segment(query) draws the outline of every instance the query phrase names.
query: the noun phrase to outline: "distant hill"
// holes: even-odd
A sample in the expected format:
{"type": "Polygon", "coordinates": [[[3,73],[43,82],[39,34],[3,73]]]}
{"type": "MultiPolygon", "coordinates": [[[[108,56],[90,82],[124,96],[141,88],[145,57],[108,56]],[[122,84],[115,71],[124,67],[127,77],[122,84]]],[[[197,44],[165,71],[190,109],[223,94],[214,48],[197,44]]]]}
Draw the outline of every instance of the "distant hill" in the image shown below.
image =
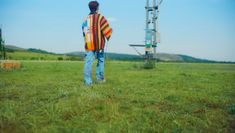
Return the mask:
{"type": "MultiPolygon", "coordinates": [[[[198,62],[205,63],[203,62],[208,63],[215,63],[216,61],[207,60],[205,59],[201,59],[185,55],[172,54],[162,53],[158,53],[157,55],[157,59],[158,61],[167,62],[198,62]]],[[[109,59],[114,60],[132,60],[134,61],[139,60],[143,60],[144,57],[142,57],[138,55],[125,54],[111,53],[106,53],[106,57],[109,59]]],[[[84,57],[84,52],[72,52],[70,53],[66,53],[66,55],[78,56],[82,58],[84,57]]]]}
{"type": "Polygon", "coordinates": [[[8,52],[21,51],[27,51],[37,53],[52,54],[56,54],[54,53],[45,51],[45,50],[38,49],[32,48],[27,48],[29,49],[22,48],[12,45],[6,45],[6,49],[8,52]]]}
{"type": "MultiPolygon", "coordinates": [[[[18,47],[13,45],[6,45],[6,46],[8,53],[12,59],[14,59],[21,60],[19,59],[26,60],[36,59],[53,60],[83,60],[84,56],[84,52],[73,52],[61,54],[57,54],[52,52],[49,52],[44,50],[32,48],[27,49],[18,47]]],[[[186,62],[205,63],[234,63],[232,62],[221,62],[204,59],[201,59],[185,55],[175,54],[159,53],[158,52],[156,61],[167,62],[186,62]]],[[[114,53],[106,53],[106,58],[112,60],[132,61],[142,61],[144,57],[137,55],[126,54],[114,53]]]]}
{"type": "MultiPolygon", "coordinates": [[[[142,60],[142,58],[140,56],[136,55],[126,54],[112,53],[105,53],[105,55],[108,59],[113,60],[124,60],[128,61],[126,60],[131,61],[138,60],[142,60]]],[[[69,52],[71,53],[66,53],[66,55],[73,56],[78,56],[82,58],[84,57],[84,52],[69,52]]]]}
{"type": "Polygon", "coordinates": [[[27,49],[22,48],[12,45],[6,45],[6,50],[9,51],[25,51],[27,49]]]}
{"type": "Polygon", "coordinates": [[[159,53],[157,55],[157,60],[161,61],[170,62],[193,62],[208,63],[215,63],[216,61],[209,60],[205,59],[201,59],[185,55],[175,54],[159,53]]]}
{"type": "Polygon", "coordinates": [[[30,49],[27,49],[27,51],[32,52],[46,54],[54,54],[56,53],[50,52],[48,52],[44,50],[32,48],[28,48],[30,49]]]}
{"type": "Polygon", "coordinates": [[[6,45],[7,53],[7,57],[8,59],[17,60],[63,60],[78,61],[83,59],[77,56],[70,56],[63,54],[57,54],[52,52],[48,52],[44,50],[32,48],[26,49],[11,45],[6,45]]]}

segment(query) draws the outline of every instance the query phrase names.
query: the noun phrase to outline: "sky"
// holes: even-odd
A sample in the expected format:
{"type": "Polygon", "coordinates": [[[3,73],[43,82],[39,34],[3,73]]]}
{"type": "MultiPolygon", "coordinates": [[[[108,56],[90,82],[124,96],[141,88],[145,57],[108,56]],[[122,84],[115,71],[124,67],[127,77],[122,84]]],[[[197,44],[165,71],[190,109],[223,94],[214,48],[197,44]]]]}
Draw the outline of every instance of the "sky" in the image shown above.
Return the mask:
{"type": "MultiPolygon", "coordinates": [[[[159,22],[159,26],[161,38],[161,43],[158,45],[157,52],[161,53],[184,54],[199,58],[221,61],[235,61],[235,0],[163,0],[160,10],[159,22]]],[[[63,53],[77,51],[84,51],[84,40],[82,36],[82,32],[81,27],[84,17],[89,14],[89,10],[88,6],[89,0],[0,0],[0,26],[3,31],[3,36],[6,44],[13,45],[24,48],[36,48],[46,50],[50,52],[63,53]]],[[[140,44],[144,44],[145,32],[145,6],[146,0],[97,0],[100,4],[100,13],[108,19],[110,24],[113,29],[113,35],[107,46],[106,51],[111,52],[119,53],[138,54],[128,44],[133,43],[140,44]]],[[[144,49],[137,49],[143,53],[144,49]]]]}

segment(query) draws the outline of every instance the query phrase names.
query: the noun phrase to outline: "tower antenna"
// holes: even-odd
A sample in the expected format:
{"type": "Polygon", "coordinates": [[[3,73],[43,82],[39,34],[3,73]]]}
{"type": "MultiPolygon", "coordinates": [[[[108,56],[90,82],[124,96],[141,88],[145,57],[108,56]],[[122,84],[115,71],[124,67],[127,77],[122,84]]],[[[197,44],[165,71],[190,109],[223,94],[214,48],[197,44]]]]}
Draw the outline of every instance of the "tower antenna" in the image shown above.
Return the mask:
{"type": "Polygon", "coordinates": [[[163,1],[164,0],[146,0],[146,8],[145,6],[146,14],[146,20],[145,25],[146,23],[145,32],[145,44],[143,45],[135,44],[131,44],[128,46],[135,47],[145,47],[145,55],[143,56],[145,60],[145,64],[144,67],[147,68],[154,68],[155,66],[155,62],[157,58],[157,49],[158,45],[160,42],[159,24],[159,20],[158,20],[160,12],[160,6],[163,1]],[[150,1],[152,1],[152,4],[150,4],[150,1]]]}
{"type": "Polygon", "coordinates": [[[0,59],[5,60],[6,58],[6,49],[4,43],[4,41],[2,37],[2,30],[0,26],[0,59]]]}

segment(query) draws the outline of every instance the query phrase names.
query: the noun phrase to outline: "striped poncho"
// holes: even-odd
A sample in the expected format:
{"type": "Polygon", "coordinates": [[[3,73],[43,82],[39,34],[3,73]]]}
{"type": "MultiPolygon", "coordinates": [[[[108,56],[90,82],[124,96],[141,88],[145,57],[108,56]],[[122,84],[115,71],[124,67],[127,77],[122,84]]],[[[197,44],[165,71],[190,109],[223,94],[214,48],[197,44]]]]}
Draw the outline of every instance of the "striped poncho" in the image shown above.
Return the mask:
{"type": "Polygon", "coordinates": [[[112,29],[110,27],[108,22],[105,18],[105,17],[99,14],[90,14],[84,21],[82,25],[83,34],[85,42],[85,49],[88,51],[97,51],[103,49],[104,49],[105,45],[105,37],[108,41],[110,38],[112,33],[112,29]]]}

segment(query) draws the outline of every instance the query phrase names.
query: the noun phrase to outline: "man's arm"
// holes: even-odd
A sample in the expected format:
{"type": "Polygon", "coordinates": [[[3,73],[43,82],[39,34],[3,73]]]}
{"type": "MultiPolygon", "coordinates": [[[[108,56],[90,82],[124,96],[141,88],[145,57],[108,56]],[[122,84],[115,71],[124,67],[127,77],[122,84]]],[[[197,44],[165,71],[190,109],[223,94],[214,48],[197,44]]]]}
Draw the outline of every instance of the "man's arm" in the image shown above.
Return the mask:
{"type": "Polygon", "coordinates": [[[86,21],[83,21],[82,26],[83,37],[85,37],[85,33],[84,29],[86,25],[86,21]]]}
{"type": "Polygon", "coordinates": [[[101,30],[102,34],[106,37],[107,40],[109,40],[112,34],[112,29],[109,24],[105,17],[103,15],[100,22],[101,30]]]}

